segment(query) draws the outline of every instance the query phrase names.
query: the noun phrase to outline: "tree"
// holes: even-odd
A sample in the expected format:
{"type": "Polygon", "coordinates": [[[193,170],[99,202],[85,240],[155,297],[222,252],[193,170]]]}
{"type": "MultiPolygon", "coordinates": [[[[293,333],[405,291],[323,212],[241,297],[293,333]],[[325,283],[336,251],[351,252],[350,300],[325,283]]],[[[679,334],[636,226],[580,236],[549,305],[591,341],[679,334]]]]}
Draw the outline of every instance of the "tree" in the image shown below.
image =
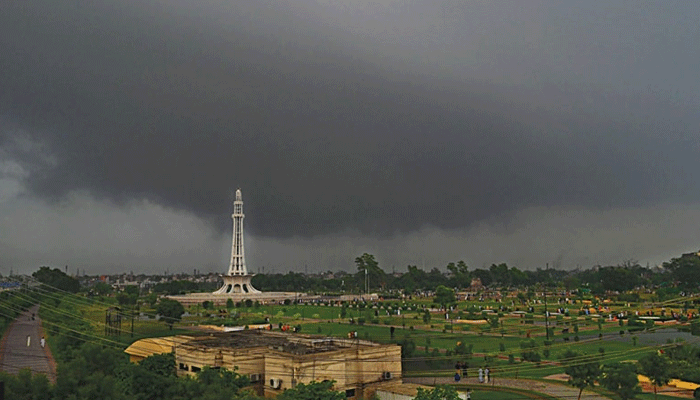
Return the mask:
{"type": "Polygon", "coordinates": [[[78,280],[69,276],[57,268],[51,269],[43,265],[39,270],[33,273],[32,276],[40,282],[50,287],[49,289],[57,289],[73,293],[77,293],[80,288],[80,284],[78,280]]]}
{"type": "Polygon", "coordinates": [[[409,358],[411,358],[414,354],[416,350],[416,345],[414,340],[408,337],[406,337],[399,343],[401,347],[401,353],[402,359],[409,358]]]}
{"type": "Polygon", "coordinates": [[[417,395],[413,400],[460,400],[457,391],[452,387],[448,385],[439,385],[431,390],[427,390],[422,388],[417,388],[417,395]]]}
{"type": "Polygon", "coordinates": [[[417,288],[423,288],[427,281],[427,276],[426,272],[416,266],[408,265],[407,268],[407,272],[395,281],[395,284],[399,287],[404,288],[404,292],[408,295],[413,293],[417,288]]]}
{"type": "Polygon", "coordinates": [[[657,391],[657,387],[665,385],[670,381],[669,368],[669,361],[655,352],[642,357],[638,362],[643,374],[648,377],[654,386],[654,393],[656,399],[657,391]]]}
{"type": "Polygon", "coordinates": [[[163,354],[154,354],[144,359],[139,363],[142,368],[162,376],[176,376],[176,368],[175,357],[173,353],[167,353],[163,354]]]}
{"type": "Polygon", "coordinates": [[[697,288],[700,281],[700,256],[694,254],[690,254],[678,258],[674,258],[669,262],[663,263],[664,268],[672,273],[673,277],[678,281],[680,286],[687,288],[697,288]]]}
{"type": "Polygon", "coordinates": [[[120,291],[122,292],[117,293],[116,298],[118,302],[121,306],[134,305],[137,303],[138,296],[135,296],[130,294],[125,291],[120,291]]]}
{"type": "Polygon", "coordinates": [[[528,275],[524,272],[515,267],[511,267],[509,271],[511,285],[518,286],[523,286],[527,284],[529,279],[528,280],[528,275]]]}
{"type": "Polygon", "coordinates": [[[127,285],[124,289],[124,291],[128,294],[132,296],[138,297],[140,294],[140,290],[139,286],[135,285],[127,285]]]}
{"type": "Polygon", "coordinates": [[[343,400],[346,398],[345,393],[339,392],[332,389],[334,381],[325,381],[321,382],[312,382],[306,385],[301,383],[290,389],[286,390],[276,397],[277,400],[343,400]]]}
{"type": "Polygon", "coordinates": [[[563,356],[562,362],[565,367],[564,372],[569,375],[568,383],[573,386],[579,389],[578,399],[580,400],[583,391],[587,386],[594,387],[596,381],[600,375],[600,366],[598,362],[587,356],[584,356],[572,350],[567,350],[563,356]]]}
{"type": "Polygon", "coordinates": [[[448,263],[447,269],[452,275],[455,286],[462,287],[468,287],[470,284],[470,277],[467,264],[463,261],[459,260],[456,265],[452,262],[448,263]]]}
{"type": "Polygon", "coordinates": [[[155,305],[156,304],[158,300],[158,296],[156,293],[152,292],[146,296],[146,301],[151,307],[155,305]]]}
{"type": "Polygon", "coordinates": [[[161,316],[161,320],[163,320],[169,327],[172,330],[174,323],[179,322],[185,310],[181,303],[175,300],[170,299],[166,298],[161,298],[156,308],[156,312],[161,316]]]}
{"type": "Polygon", "coordinates": [[[241,389],[251,384],[248,377],[237,373],[236,371],[231,371],[224,368],[213,368],[206,366],[198,373],[196,381],[201,385],[203,398],[231,398],[230,396],[238,394],[241,389]],[[208,392],[212,395],[209,397],[205,396],[208,392]]]}
{"type": "Polygon", "coordinates": [[[490,271],[488,270],[481,269],[477,269],[472,272],[472,276],[479,279],[484,286],[488,286],[492,283],[493,279],[490,271]]]}
{"type": "Polygon", "coordinates": [[[510,280],[509,269],[506,263],[502,263],[497,265],[493,264],[489,267],[489,271],[493,280],[497,283],[506,286],[511,284],[510,280]]]}
{"type": "Polygon", "coordinates": [[[528,341],[524,341],[519,344],[522,350],[521,357],[522,360],[527,361],[539,363],[541,361],[541,357],[537,350],[537,345],[533,338],[528,341]]]}
{"type": "Polygon", "coordinates": [[[441,285],[436,288],[434,301],[441,306],[446,309],[448,305],[450,305],[456,302],[455,294],[453,290],[442,285],[441,285]]]}
{"type": "MultiPolygon", "coordinates": [[[[128,359],[123,352],[116,349],[88,342],[70,352],[70,358],[63,363],[58,363],[58,371],[57,382],[54,388],[54,399],[126,399],[118,385],[118,376],[121,370],[129,365],[128,359]]],[[[59,337],[64,335],[59,332],[59,337]]]]}
{"type": "Polygon", "coordinates": [[[371,288],[372,285],[384,287],[386,284],[386,274],[380,267],[373,254],[363,253],[363,255],[356,258],[355,261],[358,271],[356,278],[361,287],[365,287],[364,283],[366,278],[368,279],[368,283],[371,288]]]}
{"type": "Polygon", "coordinates": [[[638,384],[637,374],[634,365],[630,364],[617,363],[613,363],[604,366],[602,370],[602,375],[601,384],[607,389],[615,393],[623,400],[634,399],[637,394],[641,393],[641,390],[638,384]]]}
{"type": "Polygon", "coordinates": [[[45,374],[32,374],[31,370],[27,367],[18,371],[17,376],[1,371],[0,372],[0,382],[4,382],[4,393],[7,399],[24,400],[47,400],[54,398],[52,393],[53,391],[45,374]]]}
{"type": "MultiPolygon", "coordinates": [[[[128,363],[120,368],[117,373],[117,385],[119,392],[126,394],[125,398],[132,399],[159,399],[174,398],[178,390],[179,384],[184,383],[179,381],[174,372],[174,356],[157,355],[148,357],[137,364],[128,363]],[[172,366],[168,363],[172,362],[172,366]]],[[[195,392],[195,390],[190,390],[190,392],[195,392]]]]}
{"type": "Polygon", "coordinates": [[[107,283],[103,282],[97,282],[92,288],[92,293],[99,296],[100,295],[107,295],[112,294],[113,290],[112,286],[107,283]]]}

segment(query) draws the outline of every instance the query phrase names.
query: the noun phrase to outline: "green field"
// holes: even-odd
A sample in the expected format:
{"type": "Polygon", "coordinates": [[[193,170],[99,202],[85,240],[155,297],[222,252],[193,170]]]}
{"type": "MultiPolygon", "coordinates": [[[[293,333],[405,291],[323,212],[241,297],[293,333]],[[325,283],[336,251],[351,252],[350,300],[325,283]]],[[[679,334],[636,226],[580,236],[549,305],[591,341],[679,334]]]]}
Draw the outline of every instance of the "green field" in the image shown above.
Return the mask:
{"type": "MultiPolygon", "coordinates": [[[[540,378],[563,372],[557,360],[568,349],[599,358],[602,363],[617,361],[633,361],[665,344],[664,343],[644,344],[648,335],[641,333],[629,334],[627,326],[620,326],[618,322],[607,320],[599,322],[600,317],[584,316],[551,316],[548,321],[552,336],[546,341],[544,306],[537,304],[533,314],[528,316],[505,313],[483,313],[478,308],[498,309],[500,302],[460,302],[450,315],[464,319],[482,320],[499,316],[496,324],[477,324],[456,323],[444,319],[443,313],[431,312],[429,321],[424,321],[423,306],[431,307],[429,298],[403,302],[392,300],[365,307],[357,304],[345,308],[343,318],[343,307],[336,305],[262,305],[234,308],[229,311],[237,318],[221,318],[217,315],[206,317],[196,316],[183,320],[184,324],[210,323],[237,324],[260,323],[268,319],[274,328],[281,324],[299,327],[302,333],[346,338],[349,332],[357,332],[358,338],[386,343],[404,343],[410,340],[416,347],[405,363],[405,373],[419,375],[427,370],[430,374],[450,376],[455,361],[469,362],[470,372],[487,365],[500,376],[540,378]],[[532,343],[542,361],[538,362],[521,361],[522,343],[532,343]],[[457,345],[461,342],[469,349],[465,352],[456,355],[457,345]],[[397,316],[397,308],[402,309],[397,316]]],[[[190,310],[195,315],[204,311],[199,305],[190,310]]],[[[578,310],[572,306],[572,314],[578,310]]]]}
{"type": "MultiPolygon", "coordinates": [[[[404,376],[453,376],[456,361],[469,363],[468,374],[473,378],[480,367],[488,366],[494,377],[529,378],[541,379],[564,372],[558,360],[567,349],[593,357],[602,364],[617,361],[633,361],[668,344],[660,339],[651,340],[655,334],[643,332],[629,333],[627,326],[614,321],[599,322],[599,318],[580,316],[552,316],[548,321],[552,336],[547,340],[542,306],[538,305],[531,315],[504,313],[482,313],[477,307],[498,309],[500,302],[459,302],[450,315],[485,323],[473,324],[446,320],[443,312],[431,311],[427,320],[423,306],[431,307],[430,299],[401,302],[393,300],[366,306],[354,305],[349,306],[308,304],[238,306],[227,310],[221,307],[206,309],[201,305],[189,307],[187,315],[171,331],[165,323],[155,320],[155,310],[144,304],[140,304],[140,317],[134,318],[132,335],[132,322],[128,309],[124,310],[120,334],[105,335],[105,320],[108,309],[116,305],[115,299],[109,297],[95,298],[64,296],[56,307],[44,306],[41,313],[53,314],[53,318],[46,318],[48,332],[75,329],[95,341],[100,340],[122,350],[136,339],[186,333],[188,327],[204,324],[236,326],[269,322],[275,329],[280,325],[287,325],[301,329],[301,333],[347,338],[349,332],[357,332],[357,338],[376,342],[402,344],[407,354],[403,364],[404,376]],[[525,361],[521,359],[526,351],[538,353],[539,361],[525,361]],[[527,343],[534,347],[522,349],[527,343]]],[[[491,399],[546,398],[538,394],[518,391],[488,391],[484,388],[473,388],[472,399],[487,398],[491,399]]],[[[645,395],[639,398],[652,398],[645,395]]]]}

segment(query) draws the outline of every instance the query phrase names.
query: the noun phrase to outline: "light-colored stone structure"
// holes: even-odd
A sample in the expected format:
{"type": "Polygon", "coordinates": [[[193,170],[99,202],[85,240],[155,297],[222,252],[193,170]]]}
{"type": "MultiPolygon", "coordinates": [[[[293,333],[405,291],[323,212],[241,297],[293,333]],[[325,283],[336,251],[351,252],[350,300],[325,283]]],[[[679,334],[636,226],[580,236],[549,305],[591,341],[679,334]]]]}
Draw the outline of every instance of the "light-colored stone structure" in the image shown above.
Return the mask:
{"type": "MultiPolygon", "coordinates": [[[[270,398],[300,383],[306,384],[316,381],[333,380],[335,390],[344,391],[349,399],[367,398],[373,395],[377,389],[390,382],[401,382],[401,347],[394,344],[380,344],[364,340],[331,338],[260,330],[246,330],[234,332],[217,333],[196,337],[176,337],[173,348],[179,376],[191,375],[205,367],[224,368],[249,376],[258,393],[270,398]]],[[[147,345],[140,345],[138,340],[125,351],[130,354],[137,351],[141,357],[147,345]]]]}
{"type": "Polygon", "coordinates": [[[262,302],[278,301],[288,299],[296,299],[305,296],[301,293],[289,292],[262,292],[251,285],[252,274],[248,274],[245,258],[243,222],[244,217],[242,196],[241,189],[236,189],[234,208],[232,216],[233,222],[231,257],[227,273],[222,275],[223,285],[213,293],[195,293],[184,295],[167,296],[182,303],[185,306],[203,303],[208,300],[216,305],[224,305],[229,298],[236,302],[249,299],[262,302]]]}
{"type": "Polygon", "coordinates": [[[237,188],[235,196],[234,210],[231,216],[233,220],[232,245],[230,263],[227,274],[223,276],[224,282],[223,286],[218,290],[213,294],[236,294],[261,293],[251,285],[251,281],[252,275],[248,274],[245,261],[243,222],[244,217],[242,195],[241,190],[237,188]]]}

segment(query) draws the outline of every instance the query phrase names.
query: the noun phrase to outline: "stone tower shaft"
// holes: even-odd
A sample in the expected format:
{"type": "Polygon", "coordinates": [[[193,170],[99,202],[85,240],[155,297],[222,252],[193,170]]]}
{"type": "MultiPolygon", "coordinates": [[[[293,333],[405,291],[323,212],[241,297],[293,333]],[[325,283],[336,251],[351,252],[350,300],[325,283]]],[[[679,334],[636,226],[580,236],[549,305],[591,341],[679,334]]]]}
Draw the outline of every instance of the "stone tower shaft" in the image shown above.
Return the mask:
{"type": "Polygon", "coordinates": [[[233,220],[233,227],[232,244],[230,264],[227,275],[232,276],[236,276],[247,275],[247,270],[245,262],[244,245],[243,222],[244,217],[243,208],[242,194],[240,189],[237,189],[234,204],[234,210],[231,216],[233,220]]]}

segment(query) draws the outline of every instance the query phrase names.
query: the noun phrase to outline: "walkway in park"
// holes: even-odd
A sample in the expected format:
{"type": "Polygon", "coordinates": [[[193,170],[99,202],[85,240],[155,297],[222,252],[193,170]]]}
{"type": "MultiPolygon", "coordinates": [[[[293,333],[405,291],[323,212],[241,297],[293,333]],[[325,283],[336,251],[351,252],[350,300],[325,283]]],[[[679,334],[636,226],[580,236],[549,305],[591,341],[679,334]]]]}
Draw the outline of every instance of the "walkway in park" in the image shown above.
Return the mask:
{"type": "MultiPolygon", "coordinates": [[[[579,390],[570,386],[554,383],[544,382],[527,379],[520,379],[496,378],[495,382],[478,384],[477,378],[468,378],[455,382],[453,378],[441,377],[404,377],[402,381],[407,382],[427,385],[432,386],[440,384],[452,384],[469,385],[474,389],[478,389],[485,386],[497,386],[528,390],[549,395],[556,398],[565,399],[577,399],[579,390]]],[[[609,400],[609,398],[585,389],[581,397],[582,400],[609,400]]]]}
{"type": "Polygon", "coordinates": [[[38,304],[20,314],[7,330],[0,344],[0,370],[16,375],[22,369],[28,368],[34,373],[45,374],[51,383],[56,383],[56,364],[47,343],[43,349],[41,343],[43,332],[41,321],[38,315],[38,304]]]}

